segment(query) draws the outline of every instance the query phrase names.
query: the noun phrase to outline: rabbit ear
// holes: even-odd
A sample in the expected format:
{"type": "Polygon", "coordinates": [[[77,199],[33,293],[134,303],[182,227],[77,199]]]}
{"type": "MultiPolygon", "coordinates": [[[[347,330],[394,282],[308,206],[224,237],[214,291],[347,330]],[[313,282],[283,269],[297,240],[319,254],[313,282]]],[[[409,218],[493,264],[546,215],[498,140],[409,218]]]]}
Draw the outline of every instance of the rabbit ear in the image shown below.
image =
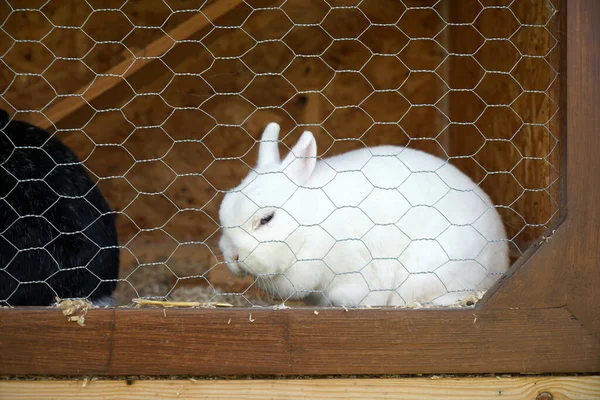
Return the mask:
{"type": "Polygon", "coordinates": [[[316,153],[317,149],[315,139],[313,135],[310,131],[305,131],[296,144],[291,150],[282,163],[282,170],[293,180],[298,184],[303,185],[308,182],[314,171],[316,163],[316,153]]]}
{"type": "Polygon", "coordinates": [[[268,124],[263,132],[260,143],[257,166],[262,166],[274,163],[280,163],[280,158],[278,146],[278,138],[280,127],[277,123],[272,122],[268,124]]]}

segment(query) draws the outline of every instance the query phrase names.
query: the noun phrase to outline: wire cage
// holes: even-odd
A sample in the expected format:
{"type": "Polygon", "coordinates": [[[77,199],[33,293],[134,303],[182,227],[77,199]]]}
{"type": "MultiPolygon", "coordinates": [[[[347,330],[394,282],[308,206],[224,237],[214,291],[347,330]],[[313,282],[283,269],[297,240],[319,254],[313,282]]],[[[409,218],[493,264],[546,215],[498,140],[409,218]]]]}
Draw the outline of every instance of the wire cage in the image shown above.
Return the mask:
{"type": "MultiPolygon", "coordinates": [[[[310,2],[205,2],[196,9],[160,2],[162,13],[143,4],[125,2],[114,7],[83,3],[67,13],[50,2],[24,9],[10,5],[2,30],[10,40],[3,58],[6,84],[3,98],[16,119],[29,110],[36,124],[56,130],[55,135],[73,149],[116,213],[121,262],[117,296],[120,305],[138,297],[215,302],[226,297],[232,304],[252,306],[277,304],[257,292],[258,283],[284,301],[299,295],[278,293],[269,269],[243,281],[231,279],[216,247],[222,222],[218,214],[221,197],[254,168],[260,133],[270,121],[282,125],[283,148],[290,149],[304,130],[313,132],[321,159],[353,150],[387,144],[417,149],[440,157],[441,163],[424,167],[393,154],[399,161],[394,178],[378,179],[377,156],[370,153],[366,162],[336,170],[338,176],[316,188],[329,197],[342,180],[363,188],[354,197],[319,206],[323,215],[312,222],[325,230],[308,229],[304,236],[320,235],[329,247],[303,254],[289,236],[272,237],[285,243],[296,261],[282,260],[281,275],[289,268],[329,269],[324,281],[304,289],[321,294],[344,277],[363,293],[386,289],[388,299],[373,303],[365,297],[349,300],[349,305],[425,304],[445,294],[464,293],[455,299],[475,301],[507,267],[500,251],[489,261],[480,261],[497,240],[508,242],[515,260],[558,216],[558,135],[557,7],[548,1],[488,5],[474,0],[454,9],[449,2],[310,2]],[[479,193],[470,207],[483,207],[466,219],[451,199],[461,190],[475,189],[457,186],[445,165],[456,165],[488,194],[479,193]],[[502,215],[507,235],[486,235],[484,219],[496,208],[502,215]],[[369,268],[389,275],[394,284],[383,286],[367,276],[369,268]],[[78,122],[54,115],[55,110],[66,110],[65,103],[71,104],[78,122]],[[300,267],[303,258],[323,258],[324,266],[300,267]],[[371,209],[374,201],[390,209],[377,219],[371,209]],[[343,254],[353,254],[357,265],[339,266],[343,254]],[[347,218],[354,220],[354,228],[340,233],[340,221],[347,218]],[[420,294],[414,286],[440,287],[432,295],[420,294]],[[458,248],[452,237],[473,243],[466,252],[458,248]],[[427,229],[418,229],[422,220],[433,221],[427,229]],[[38,20],[35,33],[23,28],[38,20]],[[458,267],[466,279],[453,280],[458,267]],[[154,39],[143,51],[135,47],[154,39]],[[386,201],[381,190],[392,189],[386,201]],[[434,252],[430,260],[418,260],[434,252]]],[[[57,297],[70,297],[51,288],[60,269],[93,267],[95,259],[84,258],[78,266],[54,256],[55,271],[28,281],[10,268],[31,251],[48,252],[47,243],[12,245],[18,253],[4,270],[15,282],[15,295],[36,283],[57,297]]],[[[98,287],[112,278],[89,268],[98,287]]],[[[8,237],[20,222],[10,221],[4,229],[8,237]]],[[[295,220],[296,229],[291,235],[308,226],[295,220]]],[[[115,243],[95,243],[101,251],[115,243]]],[[[248,248],[244,259],[261,250],[248,248]]]]}
{"type": "MultiPolygon", "coordinates": [[[[64,334],[56,311],[15,307],[59,303],[68,319],[79,322],[83,331],[110,346],[110,355],[99,350],[102,367],[85,366],[84,372],[108,374],[214,374],[222,350],[227,353],[226,373],[376,373],[471,372],[488,368],[475,362],[458,368],[451,358],[463,353],[458,345],[448,360],[433,368],[430,361],[451,347],[450,333],[464,331],[473,343],[494,342],[489,358],[508,351],[496,327],[506,326],[523,335],[553,320],[566,327],[547,336],[546,346],[562,346],[561,334],[584,335],[552,307],[557,300],[532,289],[533,279],[557,274],[525,267],[553,257],[540,249],[559,236],[566,214],[566,3],[556,0],[355,0],[73,1],[4,1],[0,6],[0,108],[6,111],[0,134],[0,187],[1,240],[0,291],[7,323],[21,333],[25,325],[10,316],[31,312],[47,319],[52,334],[64,334]],[[403,367],[389,358],[406,347],[393,340],[389,357],[365,343],[366,333],[355,324],[363,321],[377,332],[395,330],[420,343],[430,360],[403,367]],[[357,344],[361,349],[344,367],[329,365],[326,354],[299,366],[318,352],[327,352],[327,340],[336,329],[348,335],[331,354],[357,344]],[[244,334],[260,341],[252,350],[272,346],[273,360],[249,367],[236,358],[245,347],[234,339],[244,334]],[[426,346],[411,329],[430,337],[434,324],[452,319],[451,326],[439,345],[426,346]],[[214,344],[199,363],[174,347],[187,341],[214,344]],[[145,354],[159,352],[165,359],[153,366],[143,365],[140,357],[124,360],[134,352],[127,330],[145,354]],[[328,178],[300,181],[290,172],[295,165],[312,165],[328,178]],[[32,208],[24,188],[44,187],[47,201],[32,208]],[[75,189],[63,189],[66,173],[83,173],[90,179],[75,189]],[[267,151],[280,151],[285,164],[267,168],[259,162],[267,151]],[[384,357],[383,367],[357,367],[359,358],[384,357]],[[23,167],[29,159],[49,161],[35,174],[23,167]],[[177,322],[189,329],[171,344],[168,338],[177,322]],[[509,313],[531,301],[542,304],[537,311],[509,313]],[[252,196],[257,192],[272,198],[289,193],[275,205],[252,196]],[[67,145],[73,156],[56,156],[55,143],[67,145]],[[21,234],[33,227],[49,231],[44,238],[21,234]],[[265,187],[252,187],[279,174],[286,179],[265,187]],[[44,304],[27,303],[31,293],[43,293],[44,304]],[[251,238],[250,243],[226,234],[232,228],[251,238]],[[73,297],[120,308],[98,309],[73,297]],[[24,143],[25,130],[40,133],[32,143],[24,143]],[[64,214],[63,204],[73,204],[78,213],[64,214]],[[269,234],[257,229],[267,224],[276,225],[269,234]],[[41,273],[32,261],[50,266],[41,273]],[[134,305],[159,306],[142,310],[130,309],[134,305]],[[73,291],[69,282],[86,282],[73,291]],[[161,332],[150,338],[143,329],[161,332]],[[476,332],[483,318],[485,333],[476,332]]],[[[598,340],[589,340],[576,350],[586,362],[565,362],[565,369],[578,370],[597,367],[598,340]]],[[[76,361],[56,369],[20,362],[3,371],[70,373],[83,370],[76,361]]],[[[546,363],[540,355],[518,368],[556,370],[557,357],[546,363]]],[[[514,373],[518,355],[495,369],[514,373]]],[[[19,347],[35,338],[21,335],[19,347]]]]}

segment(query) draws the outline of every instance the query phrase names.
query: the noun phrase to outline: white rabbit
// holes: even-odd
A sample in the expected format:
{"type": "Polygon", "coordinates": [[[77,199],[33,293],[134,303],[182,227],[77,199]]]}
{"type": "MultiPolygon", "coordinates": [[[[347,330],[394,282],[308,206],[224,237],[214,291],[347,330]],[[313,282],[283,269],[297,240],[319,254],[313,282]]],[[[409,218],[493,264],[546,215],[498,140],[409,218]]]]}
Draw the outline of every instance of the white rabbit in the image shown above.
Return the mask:
{"type": "Polygon", "coordinates": [[[509,268],[508,247],[504,226],[489,197],[468,177],[446,161],[417,150],[394,146],[383,146],[361,149],[317,161],[316,142],[311,132],[305,131],[284,160],[280,161],[278,143],[279,125],[272,123],[266,127],[261,140],[257,166],[237,187],[226,194],[219,209],[223,234],[219,244],[229,269],[238,276],[254,275],[261,287],[282,299],[305,298],[314,304],[339,306],[392,305],[399,306],[415,302],[451,305],[477,291],[487,290],[509,268]]]}

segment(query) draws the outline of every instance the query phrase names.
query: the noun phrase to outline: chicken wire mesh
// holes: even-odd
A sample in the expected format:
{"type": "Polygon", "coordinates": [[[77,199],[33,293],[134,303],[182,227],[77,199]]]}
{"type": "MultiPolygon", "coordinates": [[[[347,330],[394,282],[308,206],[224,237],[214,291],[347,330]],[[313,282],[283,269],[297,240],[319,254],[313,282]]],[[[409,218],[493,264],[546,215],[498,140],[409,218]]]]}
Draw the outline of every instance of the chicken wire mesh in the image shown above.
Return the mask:
{"type": "Polygon", "coordinates": [[[543,0],[478,0],[455,2],[441,0],[339,1],[156,1],[89,1],[81,2],[2,2],[0,100],[6,112],[0,137],[0,298],[8,306],[54,301],[55,297],[84,297],[104,305],[113,290],[118,304],[130,304],[133,297],[223,303],[245,306],[294,305],[299,294],[309,303],[342,306],[387,305],[402,306],[471,304],[508,269],[508,256],[513,261],[555,221],[559,212],[558,11],[555,2],[543,0]],[[269,122],[277,122],[282,132],[275,138],[273,124],[259,140],[269,122]],[[284,166],[278,162],[272,143],[279,143],[284,166]],[[327,158],[357,149],[352,158],[327,158]],[[411,150],[422,150],[439,158],[424,158],[411,150]],[[19,120],[48,130],[50,137],[19,120]],[[259,153],[272,162],[256,164],[259,153]],[[285,158],[290,149],[300,159],[285,158]],[[407,147],[385,150],[383,144],[407,147]],[[310,160],[320,159],[314,172],[310,160]]]}

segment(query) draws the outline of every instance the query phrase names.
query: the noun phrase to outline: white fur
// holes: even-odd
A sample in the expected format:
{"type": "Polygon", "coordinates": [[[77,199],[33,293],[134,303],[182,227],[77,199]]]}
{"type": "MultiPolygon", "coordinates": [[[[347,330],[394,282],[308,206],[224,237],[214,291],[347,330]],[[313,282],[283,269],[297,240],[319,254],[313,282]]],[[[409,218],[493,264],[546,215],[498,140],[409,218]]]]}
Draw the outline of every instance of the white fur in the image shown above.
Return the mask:
{"type": "Polygon", "coordinates": [[[349,306],[368,305],[402,305],[415,302],[450,305],[478,291],[485,291],[509,268],[508,247],[504,226],[489,197],[467,176],[443,160],[418,150],[393,146],[366,148],[317,161],[315,140],[311,132],[305,132],[284,160],[280,161],[277,145],[279,126],[271,122],[266,128],[261,141],[257,166],[237,187],[226,194],[220,207],[220,218],[223,231],[220,246],[230,271],[238,275],[254,275],[264,289],[283,299],[304,298],[321,305],[349,306]],[[260,219],[276,211],[270,223],[260,226],[260,219]]]}

